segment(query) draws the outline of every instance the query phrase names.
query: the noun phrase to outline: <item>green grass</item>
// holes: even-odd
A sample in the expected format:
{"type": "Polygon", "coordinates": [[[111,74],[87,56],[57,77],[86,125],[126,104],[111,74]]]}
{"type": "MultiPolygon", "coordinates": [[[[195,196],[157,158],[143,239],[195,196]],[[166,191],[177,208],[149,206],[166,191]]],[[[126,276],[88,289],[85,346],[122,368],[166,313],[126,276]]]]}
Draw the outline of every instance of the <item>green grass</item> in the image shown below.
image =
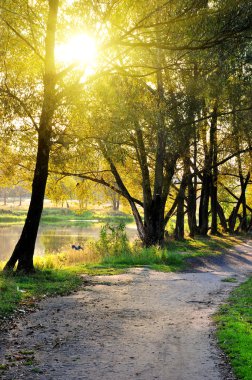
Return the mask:
{"type": "Polygon", "coordinates": [[[221,347],[227,354],[230,359],[231,364],[237,377],[243,380],[251,380],[252,368],[252,277],[233,291],[229,299],[227,304],[222,306],[216,317],[217,325],[218,325],[217,336],[221,347]]]}
{"type": "MultiPolygon", "coordinates": [[[[89,210],[80,212],[67,209],[63,208],[44,208],[42,215],[41,222],[42,224],[47,225],[55,224],[60,225],[65,225],[71,223],[72,226],[80,225],[82,226],[90,226],[92,222],[97,220],[99,224],[100,223],[118,223],[122,222],[126,224],[134,221],[132,216],[121,212],[115,212],[111,211],[101,212],[89,210]]],[[[26,211],[22,210],[18,210],[14,212],[9,210],[0,210],[0,224],[4,225],[23,224],[25,220],[26,216],[26,211]]]]}
{"type": "Polygon", "coordinates": [[[122,267],[132,267],[147,266],[152,269],[159,270],[163,270],[167,272],[179,270],[185,268],[184,259],[180,254],[171,252],[165,249],[160,249],[156,247],[149,247],[151,248],[136,249],[131,251],[127,251],[123,252],[119,255],[111,256],[107,256],[102,259],[102,265],[109,267],[119,268],[122,267]]]}
{"type": "Polygon", "coordinates": [[[190,255],[190,257],[196,257],[210,255],[217,255],[221,253],[225,252],[236,244],[241,242],[234,237],[226,236],[208,236],[206,237],[198,237],[194,239],[189,238],[184,241],[180,242],[174,240],[167,243],[167,249],[175,253],[181,253],[186,255],[190,255]]]}
{"type": "Polygon", "coordinates": [[[61,295],[66,294],[78,288],[82,282],[80,277],[68,270],[45,270],[41,271],[38,271],[34,274],[29,276],[25,275],[19,275],[15,274],[11,275],[5,275],[4,273],[0,273],[0,319],[9,315],[16,309],[19,304],[25,304],[34,298],[32,297],[39,298],[46,295],[48,296],[53,295],[61,295]]]}
{"type": "Polygon", "coordinates": [[[21,211],[17,212],[7,211],[0,210],[0,224],[7,225],[19,224],[23,224],[26,216],[26,213],[21,211]]]}
{"type": "Polygon", "coordinates": [[[232,283],[236,283],[238,280],[234,277],[228,277],[221,280],[223,282],[232,283]]]}

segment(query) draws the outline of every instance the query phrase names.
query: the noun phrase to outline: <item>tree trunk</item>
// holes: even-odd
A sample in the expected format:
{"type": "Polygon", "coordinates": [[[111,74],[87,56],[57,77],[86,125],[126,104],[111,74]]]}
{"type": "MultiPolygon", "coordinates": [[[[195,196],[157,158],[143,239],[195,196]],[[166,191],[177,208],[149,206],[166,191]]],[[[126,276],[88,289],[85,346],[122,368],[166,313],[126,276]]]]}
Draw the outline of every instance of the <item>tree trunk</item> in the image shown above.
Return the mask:
{"type": "Polygon", "coordinates": [[[241,188],[241,194],[236,205],[233,209],[231,214],[230,215],[228,220],[229,232],[233,233],[235,229],[236,222],[239,210],[240,207],[243,201],[246,191],[247,186],[250,178],[250,172],[248,172],[246,177],[241,188]]]}
{"type": "Polygon", "coordinates": [[[217,155],[217,151],[218,147],[217,142],[217,101],[216,102],[213,111],[210,129],[210,156],[212,169],[211,170],[212,174],[211,187],[211,214],[212,218],[211,223],[211,234],[216,235],[218,232],[218,225],[217,221],[218,211],[218,193],[217,184],[218,178],[217,155]]]}
{"type": "Polygon", "coordinates": [[[145,207],[144,212],[144,236],[142,240],[145,247],[149,247],[155,245],[163,246],[164,242],[164,233],[165,229],[164,216],[164,206],[160,196],[156,196],[156,198],[152,200],[151,204],[147,207],[145,207]]]}
{"type": "Polygon", "coordinates": [[[224,211],[222,207],[218,201],[217,206],[217,210],[220,221],[221,226],[223,230],[223,232],[227,232],[228,228],[227,223],[225,216],[224,211]]]}
{"type": "Polygon", "coordinates": [[[184,211],[185,193],[187,185],[187,179],[185,174],[184,173],[180,187],[178,195],[177,213],[175,231],[174,235],[176,240],[180,240],[178,241],[184,240],[184,225],[185,221],[184,220],[184,216],[185,212],[184,211]]]}
{"type": "Polygon", "coordinates": [[[4,200],[4,204],[6,207],[7,203],[7,198],[8,198],[6,190],[5,189],[3,194],[4,200]]]}
{"type": "Polygon", "coordinates": [[[30,272],[34,271],[33,260],[33,256],[41,214],[43,209],[43,203],[48,172],[49,152],[49,144],[44,141],[43,139],[39,138],[37,156],[37,160],[32,187],[32,192],[31,199],[27,216],[19,241],[16,245],[11,257],[7,263],[4,269],[13,269],[18,260],[18,265],[17,270],[20,271],[30,272]]]}
{"type": "Polygon", "coordinates": [[[207,235],[208,231],[208,215],[209,199],[210,195],[211,177],[208,172],[205,171],[203,175],[202,184],[201,196],[200,200],[199,213],[199,233],[204,236],[207,235]]]}
{"type": "Polygon", "coordinates": [[[113,211],[118,211],[119,209],[120,201],[119,197],[120,197],[118,194],[114,193],[115,194],[111,194],[112,199],[112,203],[113,211]]]}
{"type": "Polygon", "coordinates": [[[38,229],[42,212],[46,185],[48,173],[48,167],[51,143],[50,142],[52,126],[52,121],[56,105],[55,86],[56,78],[54,52],[56,27],[58,7],[58,0],[49,0],[49,8],[45,49],[45,63],[44,86],[44,98],[38,131],[38,143],[36,164],[32,186],[32,191],[31,200],[28,211],[26,220],[19,240],[15,247],[11,257],[4,268],[6,270],[12,270],[18,261],[17,271],[34,272],[33,258],[38,229]]]}
{"type": "MultiPolygon", "coordinates": [[[[187,212],[188,220],[189,232],[189,236],[193,238],[195,235],[197,231],[196,212],[196,192],[197,190],[195,186],[197,186],[197,180],[195,185],[194,183],[193,185],[193,178],[190,169],[190,159],[189,154],[184,160],[184,168],[186,177],[187,185],[187,212]]],[[[196,157],[195,160],[196,162],[196,157]]]]}
{"type": "Polygon", "coordinates": [[[204,149],[204,168],[202,178],[202,185],[200,202],[199,213],[199,233],[204,236],[208,234],[209,203],[210,195],[212,195],[211,199],[213,207],[212,214],[212,230],[217,232],[217,166],[214,173],[215,181],[213,179],[212,171],[212,167],[213,161],[217,161],[217,140],[216,142],[217,134],[217,100],[213,110],[210,131],[210,144],[208,149],[207,142],[207,132],[206,127],[202,129],[202,138],[204,149]]]}

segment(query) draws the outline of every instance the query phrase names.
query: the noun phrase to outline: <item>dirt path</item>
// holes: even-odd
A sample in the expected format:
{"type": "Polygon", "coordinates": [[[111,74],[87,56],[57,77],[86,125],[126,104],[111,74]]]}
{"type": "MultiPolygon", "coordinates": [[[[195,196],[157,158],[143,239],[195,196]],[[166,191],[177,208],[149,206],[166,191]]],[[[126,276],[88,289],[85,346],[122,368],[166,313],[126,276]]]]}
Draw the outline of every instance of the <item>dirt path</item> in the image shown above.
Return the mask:
{"type": "Polygon", "coordinates": [[[51,380],[65,379],[70,380],[155,380],[228,380],[234,378],[225,362],[224,357],[216,346],[213,336],[214,327],[211,316],[235,284],[220,281],[225,278],[237,276],[238,281],[244,280],[246,275],[252,272],[252,242],[242,245],[229,254],[215,260],[199,260],[195,262],[195,271],[190,273],[162,273],[151,271],[145,268],[133,269],[126,274],[112,277],[105,276],[88,279],[92,283],[73,295],[51,299],[46,299],[40,303],[38,310],[19,322],[8,334],[4,334],[1,339],[0,363],[7,362],[13,357],[15,365],[2,373],[2,379],[51,380]],[[24,361],[31,365],[24,365],[24,361]]]}

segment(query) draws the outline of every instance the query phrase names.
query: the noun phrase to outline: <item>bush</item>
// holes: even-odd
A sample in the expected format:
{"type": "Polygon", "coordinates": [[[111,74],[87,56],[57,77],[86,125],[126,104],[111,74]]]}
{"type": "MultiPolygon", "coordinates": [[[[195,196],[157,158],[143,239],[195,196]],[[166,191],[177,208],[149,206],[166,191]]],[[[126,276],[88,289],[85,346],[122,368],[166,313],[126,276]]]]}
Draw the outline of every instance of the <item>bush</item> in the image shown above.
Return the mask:
{"type": "Polygon", "coordinates": [[[125,227],[125,223],[120,223],[116,225],[114,224],[106,223],[101,229],[100,233],[100,237],[96,244],[96,247],[102,257],[115,256],[120,256],[124,253],[130,253],[130,248],[128,238],[126,234],[125,227]]]}

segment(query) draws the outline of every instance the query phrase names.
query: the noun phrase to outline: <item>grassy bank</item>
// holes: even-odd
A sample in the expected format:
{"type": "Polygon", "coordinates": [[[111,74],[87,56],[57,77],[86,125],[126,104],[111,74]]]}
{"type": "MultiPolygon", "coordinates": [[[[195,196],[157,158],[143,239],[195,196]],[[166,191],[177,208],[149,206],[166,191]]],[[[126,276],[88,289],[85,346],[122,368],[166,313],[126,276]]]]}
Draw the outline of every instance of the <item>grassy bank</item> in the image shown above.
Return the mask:
{"type": "Polygon", "coordinates": [[[67,270],[44,270],[38,272],[31,276],[21,275],[6,275],[2,273],[0,275],[0,319],[9,316],[14,310],[22,308],[22,306],[32,306],[35,300],[46,295],[61,295],[66,294],[78,288],[81,283],[80,277],[67,270]]]}
{"type": "MultiPolygon", "coordinates": [[[[133,222],[133,216],[121,212],[105,211],[106,212],[99,211],[76,211],[64,208],[44,208],[41,220],[41,224],[48,225],[67,225],[71,224],[73,226],[80,225],[85,226],[90,224],[88,223],[93,223],[94,221],[98,223],[119,223],[121,222],[126,224],[133,222]]],[[[23,224],[26,217],[27,211],[23,210],[0,210],[0,225],[23,224]]]]}
{"type": "Polygon", "coordinates": [[[252,376],[252,276],[250,279],[234,290],[229,298],[228,303],[222,306],[216,318],[218,326],[217,335],[221,348],[225,351],[230,359],[231,364],[237,377],[243,380],[251,380],[252,376]]]}
{"type": "MultiPolygon", "coordinates": [[[[136,245],[132,247],[124,240],[122,235],[118,240],[114,240],[107,235],[100,238],[98,242],[91,242],[83,250],[77,251],[70,250],[55,254],[49,254],[42,257],[35,257],[35,265],[37,269],[37,273],[32,276],[13,275],[7,276],[0,272],[0,318],[7,316],[15,310],[20,304],[30,302],[33,297],[38,298],[45,295],[49,295],[66,294],[78,288],[82,282],[80,275],[85,273],[90,275],[115,274],[124,272],[128,267],[143,266],[147,266],[152,269],[167,272],[183,270],[186,266],[186,260],[192,257],[212,254],[213,255],[219,255],[227,248],[232,246],[236,241],[232,239],[216,238],[207,238],[194,240],[190,239],[183,242],[178,242],[172,241],[168,243],[166,248],[161,250],[155,247],[144,249],[136,245]]],[[[3,263],[0,263],[0,271],[3,266],[3,263]]]]}

